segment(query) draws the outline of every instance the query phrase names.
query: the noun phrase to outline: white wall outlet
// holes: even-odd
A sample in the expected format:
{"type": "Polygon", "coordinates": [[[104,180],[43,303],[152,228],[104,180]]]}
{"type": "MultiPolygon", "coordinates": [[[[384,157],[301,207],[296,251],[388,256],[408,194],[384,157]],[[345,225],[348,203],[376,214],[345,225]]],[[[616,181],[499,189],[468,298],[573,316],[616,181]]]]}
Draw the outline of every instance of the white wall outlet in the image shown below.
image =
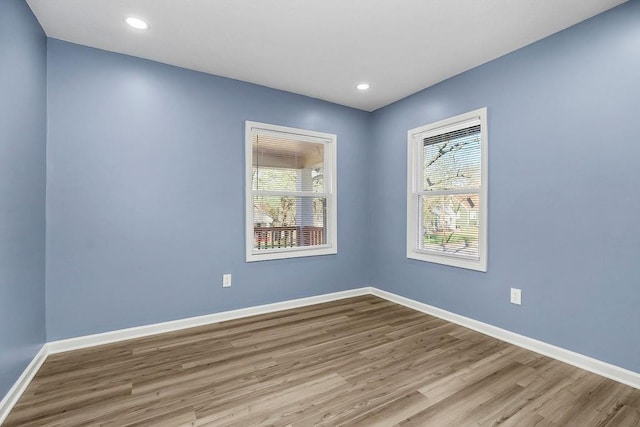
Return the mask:
{"type": "Polygon", "coordinates": [[[223,274],[223,287],[231,287],[232,279],[232,274],[223,274]]]}
{"type": "Polygon", "coordinates": [[[521,289],[511,288],[510,293],[510,302],[514,304],[521,305],[521,289]]]}

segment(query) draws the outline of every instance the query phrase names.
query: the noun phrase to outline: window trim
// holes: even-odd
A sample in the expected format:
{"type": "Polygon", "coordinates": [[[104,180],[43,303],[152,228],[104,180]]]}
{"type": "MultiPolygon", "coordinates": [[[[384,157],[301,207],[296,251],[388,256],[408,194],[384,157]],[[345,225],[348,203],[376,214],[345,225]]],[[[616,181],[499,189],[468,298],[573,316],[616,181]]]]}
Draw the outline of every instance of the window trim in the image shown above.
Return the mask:
{"type": "MultiPolygon", "coordinates": [[[[251,121],[245,121],[245,242],[246,262],[294,258],[337,254],[337,161],[337,136],[333,134],[251,121]],[[327,244],[319,246],[271,249],[258,252],[254,251],[254,226],[253,217],[254,213],[252,179],[253,155],[252,133],[255,129],[269,133],[284,133],[294,135],[301,140],[317,143],[324,142],[325,146],[325,153],[324,164],[325,174],[324,178],[325,192],[316,194],[327,198],[327,228],[326,232],[327,244]],[[326,176],[328,171],[330,176],[326,176]]],[[[306,191],[303,195],[309,195],[306,191]]]]}
{"type": "Polygon", "coordinates": [[[407,170],[407,234],[406,238],[407,252],[407,258],[484,272],[487,272],[488,208],[488,145],[487,108],[485,107],[419,127],[408,131],[407,170]],[[434,135],[469,126],[471,121],[478,121],[481,127],[481,185],[478,192],[480,205],[478,210],[479,220],[478,243],[478,250],[479,260],[471,259],[451,254],[439,254],[418,249],[418,239],[420,238],[419,225],[419,201],[422,177],[422,139],[429,134],[434,135]]]}

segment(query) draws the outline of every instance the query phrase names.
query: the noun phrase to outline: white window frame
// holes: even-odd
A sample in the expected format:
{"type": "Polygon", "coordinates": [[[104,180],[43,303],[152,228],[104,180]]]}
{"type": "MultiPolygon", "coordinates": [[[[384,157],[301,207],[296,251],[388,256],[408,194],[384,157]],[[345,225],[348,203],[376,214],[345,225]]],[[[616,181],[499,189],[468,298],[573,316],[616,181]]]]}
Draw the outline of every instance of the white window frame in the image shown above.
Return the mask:
{"type": "Polygon", "coordinates": [[[337,136],[332,134],[251,121],[245,121],[245,200],[246,262],[337,254],[337,195],[336,184],[337,169],[336,165],[337,153],[337,136]],[[281,133],[291,135],[300,140],[324,144],[324,173],[323,180],[325,188],[325,193],[257,191],[252,188],[253,149],[252,134],[255,130],[267,133],[281,133]],[[266,194],[271,195],[312,195],[318,197],[325,197],[327,202],[325,235],[327,240],[327,244],[316,246],[254,250],[254,213],[253,198],[255,194],[266,194]]]}
{"type": "Polygon", "coordinates": [[[408,131],[407,206],[407,258],[485,272],[487,271],[488,177],[488,144],[487,109],[483,108],[419,127],[408,131]],[[481,131],[481,185],[478,192],[479,198],[479,226],[478,247],[479,255],[478,259],[458,256],[454,254],[436,253],[419,249],[419,241],[422,233],[420,221],[420,197],[434,192],[423,191],[423,161],[422,157],[423,141],[425,137],[448,132],[474,125],[480,123],[481,131]]]}

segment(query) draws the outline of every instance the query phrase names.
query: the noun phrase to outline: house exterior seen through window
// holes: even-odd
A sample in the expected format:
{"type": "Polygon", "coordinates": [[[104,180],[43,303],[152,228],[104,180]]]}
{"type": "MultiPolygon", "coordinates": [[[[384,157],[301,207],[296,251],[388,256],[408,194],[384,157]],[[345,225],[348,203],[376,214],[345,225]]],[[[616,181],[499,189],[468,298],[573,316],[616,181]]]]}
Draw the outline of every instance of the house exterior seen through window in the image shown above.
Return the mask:
{"type": "Polygon", "coordinates": [[[251,261],[331,254],[337,253],[335,177],[336,135],[247,121],[246,126],[246,259],[251,261]]]}
{"type": "Polygon", "coordinates": [[[487,160],[488,146],[486,112],[484,108],[472,112],[410,130],[408,134],[408,186],[407,209],[407,257],[414,259],[482,271],[487,271],[487,160]]]}

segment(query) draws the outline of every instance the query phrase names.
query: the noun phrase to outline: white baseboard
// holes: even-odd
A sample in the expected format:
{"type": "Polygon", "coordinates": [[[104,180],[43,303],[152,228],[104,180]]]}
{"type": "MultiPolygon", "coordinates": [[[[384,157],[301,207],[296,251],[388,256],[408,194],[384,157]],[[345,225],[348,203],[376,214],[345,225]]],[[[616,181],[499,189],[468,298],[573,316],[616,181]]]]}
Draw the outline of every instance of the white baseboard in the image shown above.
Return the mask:
{"type": "Polygon", "coordinates": [[[0,402],[0,426],[4,422],[12,408],[13,408],[46,359],[47,355],[47,344],[44,344],[12,387],[0,402]]]}
{"type": "Polygon", "coordinates": [[[67,339],[49,342],[47,345],[49,354],[53,354],[111,343],[194,327],[257,315],[269,313],[342,299],[369,294],[371,293],[371,288],[362,288],[291,300],[200,316],[119,330],[67,339]]]}
{"type": "Polygon", "coordinates": [[[352,297],[371,294],[390,301],[443,319],[504,341],[533,351],[635,388],[640,389],[640,374],[593,358],[540,341],[432,306],[373,287],[365,287],[356,289],[263,305],[155,324],[68,339],[49,342],[43,346],[23,373],[0,403],[0,425],[4,421],[43,363],[48,355],[162,333],[257,315],[264,314],[352,297]]]}
{"type": "Polygon", "coordinates": [[[390,301],[457,324],[501,340],[552,358],[621,383],[640,389],[640,373],[632,371],[559,347],[466,317],[452,313],[442,309],[385,291],[375,288],[371,288],[371,294],[390,301]]]}

